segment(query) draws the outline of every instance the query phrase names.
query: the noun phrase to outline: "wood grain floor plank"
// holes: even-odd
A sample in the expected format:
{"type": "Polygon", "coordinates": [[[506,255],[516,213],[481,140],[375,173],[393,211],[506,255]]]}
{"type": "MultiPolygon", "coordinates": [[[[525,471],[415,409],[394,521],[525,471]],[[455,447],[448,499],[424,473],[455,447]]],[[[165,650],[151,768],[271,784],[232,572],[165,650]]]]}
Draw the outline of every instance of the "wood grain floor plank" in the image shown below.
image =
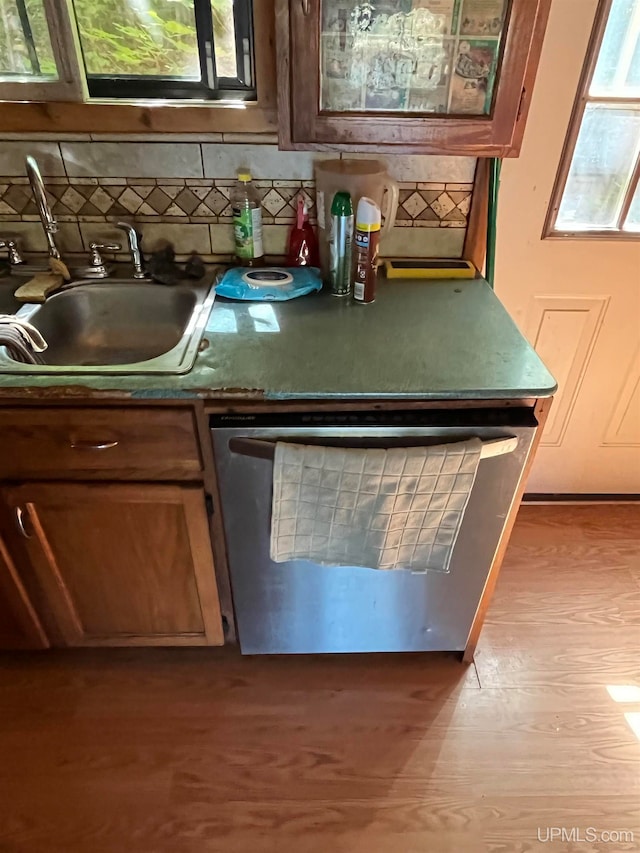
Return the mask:
{"type": "Polygon", "coordinates": [[[579,542],[583,540],[611,540],[614,544],[619,540],[629,539],[637,542],[639,537],[638,522],[640,515],[640,502],[625,504],[548,504],[544,505],[524,504],[519,511],[517,522],[510,545],[517,545],[527,540],[542,545],[553,541],[566,542],[579,542]]]}
{"type": "Polygon", "coordinates": [[[426,853],[620,853],[640,850],[640,736],[629,715],[640,714],[639,694],[610,692],[606,687],[640,685],[640,507],[535,507],[522,509],[479,647],[476,666],[465,667],[452,655],[242,658],[232,650],[188,649],[81,650],[0,657],[0,853],[426,853]],[[539,841],[538,832],[555,827],[633,831],[631,842],[539,841]]]}
{"type": "Polygon", "coordinates": [[[526,506],[521,508],[476,657],[482,687],[512,687],[530,684],[573,684],[640,683],[640,664],[637,651],[640,646],[640,602],[636,577],[640,577],[640,505],[526,506]]]}

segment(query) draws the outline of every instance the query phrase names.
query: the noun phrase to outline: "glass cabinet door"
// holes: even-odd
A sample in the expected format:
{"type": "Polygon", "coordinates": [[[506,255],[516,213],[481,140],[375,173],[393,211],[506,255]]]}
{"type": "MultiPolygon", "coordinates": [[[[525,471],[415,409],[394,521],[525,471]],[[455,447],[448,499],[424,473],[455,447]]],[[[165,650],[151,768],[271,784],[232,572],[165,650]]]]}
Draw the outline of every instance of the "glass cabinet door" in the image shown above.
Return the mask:
{"type": "Polygon", "coordinates": [[[320,111],[324,113],[389,112],[479,116],[490,115],[506,14],[510,0],[359,0],[321,0],[320,19],[320,111]]]}

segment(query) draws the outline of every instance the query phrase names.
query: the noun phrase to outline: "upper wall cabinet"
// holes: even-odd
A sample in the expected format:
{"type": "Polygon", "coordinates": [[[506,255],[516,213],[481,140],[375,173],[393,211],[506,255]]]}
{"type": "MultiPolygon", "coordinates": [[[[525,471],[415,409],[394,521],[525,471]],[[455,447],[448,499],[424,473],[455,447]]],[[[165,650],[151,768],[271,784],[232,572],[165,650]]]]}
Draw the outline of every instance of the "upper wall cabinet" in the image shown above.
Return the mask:
{"type": "Polygon", "coordinates": [[[276,0],[281,147],[288,149],[339,147],[348,150],[386,149],[420,153],[467,154],[477,156],[518,156],[551,0],[276,0]]]}

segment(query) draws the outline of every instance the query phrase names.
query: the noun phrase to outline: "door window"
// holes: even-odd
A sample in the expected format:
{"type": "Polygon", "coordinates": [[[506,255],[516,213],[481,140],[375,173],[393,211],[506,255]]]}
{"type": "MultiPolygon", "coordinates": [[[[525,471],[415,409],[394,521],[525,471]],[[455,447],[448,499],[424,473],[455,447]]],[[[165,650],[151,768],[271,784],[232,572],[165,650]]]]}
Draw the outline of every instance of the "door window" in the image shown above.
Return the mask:
{"type": "Polygon", "coordinates": [[[580,90],[572,119],[545,229],[546,236],[603,236],[637,240],[640,231],[640,0],[606,0],[601,3],[587,57],[580,90]]]}

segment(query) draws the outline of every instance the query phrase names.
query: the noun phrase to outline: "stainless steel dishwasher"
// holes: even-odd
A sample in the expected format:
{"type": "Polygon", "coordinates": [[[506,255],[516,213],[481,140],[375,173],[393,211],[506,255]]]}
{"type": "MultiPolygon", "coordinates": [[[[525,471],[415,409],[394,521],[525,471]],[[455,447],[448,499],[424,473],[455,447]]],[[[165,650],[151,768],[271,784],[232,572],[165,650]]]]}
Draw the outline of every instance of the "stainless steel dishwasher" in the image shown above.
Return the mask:
{"type": "Polygon", "coordinates": [[[530,408],[495,407],[466,409],[425,409],[390,412],[364,411],[298,414],[236,414],[212,416],[210,421],[219,482],[233,596],[241,651],[245,654],[463,650],[538,425],[530,408]],[[401,570],[385,571],[349,566],[325,566],[302,560],[274,564],[269,557],[273,454],[275,441],[331,446],[378,447],[418,446],[463,440],[475,435],[496,449],[481,460],[448,571],[419,574],[401,570]]]}

